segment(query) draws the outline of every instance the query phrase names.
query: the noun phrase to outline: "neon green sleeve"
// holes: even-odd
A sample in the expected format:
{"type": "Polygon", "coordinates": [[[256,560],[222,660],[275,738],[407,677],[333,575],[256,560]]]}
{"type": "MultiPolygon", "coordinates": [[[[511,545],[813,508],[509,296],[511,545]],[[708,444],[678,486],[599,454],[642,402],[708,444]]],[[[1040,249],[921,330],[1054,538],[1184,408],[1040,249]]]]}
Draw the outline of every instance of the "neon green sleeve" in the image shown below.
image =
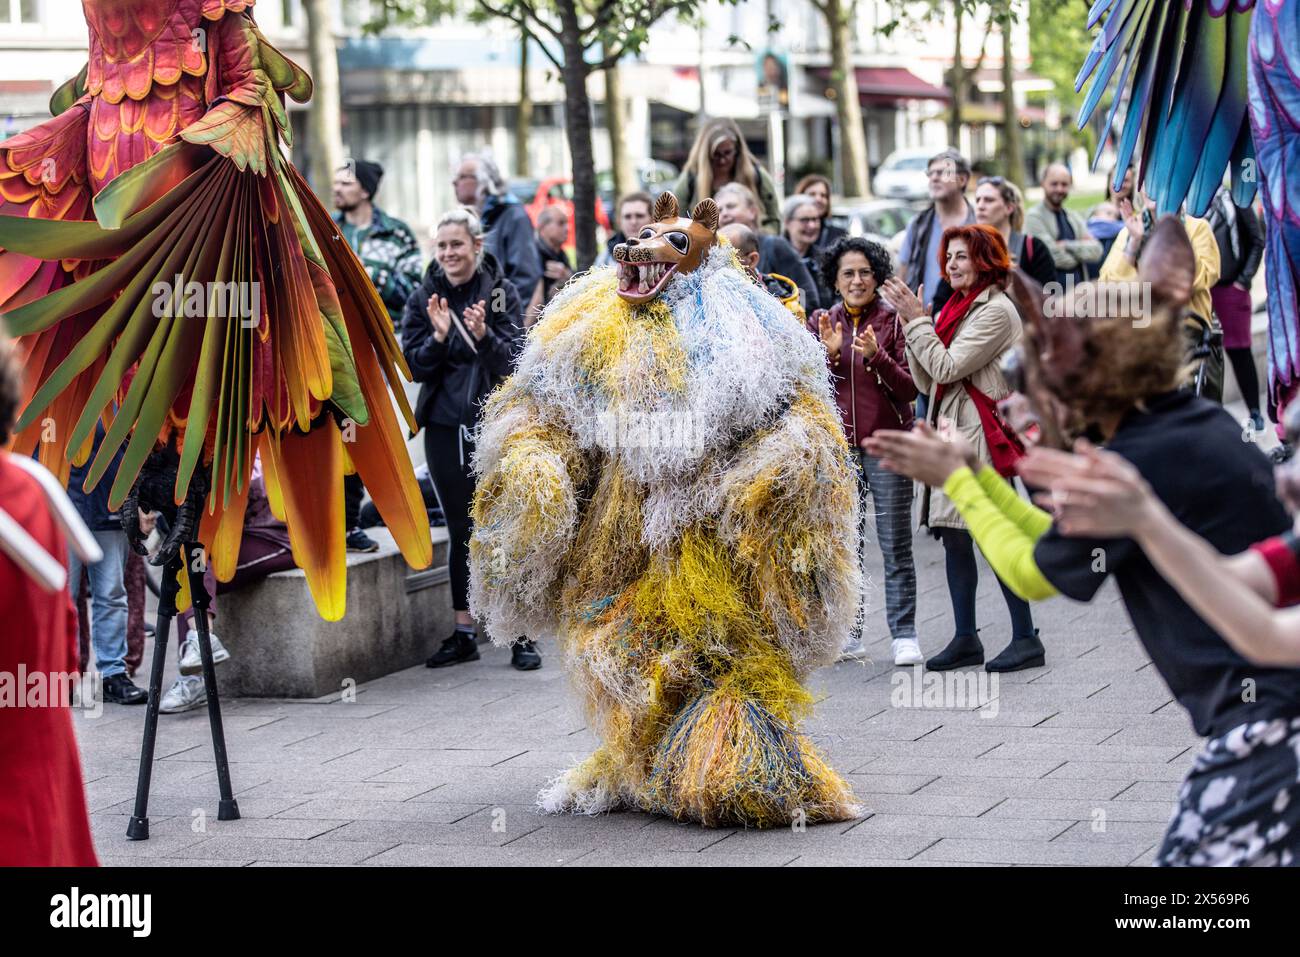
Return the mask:
{"type": "Polygon", "coordinates": [[[975,476],[980,485],[999,510],[1035,541],[1050,528],[1052,521],[1050,514],[1034,505],[1019,495],[1011,484],[1005,480],[990,466],[985,465],[975,476]]]}
{"type": "MultiPolygon", "coordinates": [[[[964,467],[950,475],[942,489],[959,511],[984,555],[999,577],[1013,592],[1028,601],[1039,601],[1058,594],[1036,566],[1033,553],[1037,538],[1043,533],[1033,534],[1002,510],[969,468],[964,467]]],[[[1008,508],[1020,514],[1020,520],[1028,521],[1032,518],[1010,502],[1006,502],[1008,508]]],[[[994,472],[993,477],[1019,502],[1019,498],[994,472]]],[[[1005,498],[999,490],[998,498],[1005,498]]]]}

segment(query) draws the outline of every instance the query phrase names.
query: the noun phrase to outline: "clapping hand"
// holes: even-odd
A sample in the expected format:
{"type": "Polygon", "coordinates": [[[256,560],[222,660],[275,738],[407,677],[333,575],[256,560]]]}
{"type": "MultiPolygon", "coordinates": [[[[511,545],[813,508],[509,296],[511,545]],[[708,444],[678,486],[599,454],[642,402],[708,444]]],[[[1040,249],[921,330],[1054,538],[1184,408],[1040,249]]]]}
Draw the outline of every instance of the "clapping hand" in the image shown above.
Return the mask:
{"type": "Polygon", "coordinates": [[[475,341],[481,341],[486,333],[486,304],[484,300],[480,300],[465,309],[463,317],[465,324],[475,341]]]}
{"type": "Polygon", "coordinates": [[[840,355],[844,339],[844,329],[842,320],[831,322],[829,312],[822,310],[817,313],[819,337],[827,352],[828,356],[834,359],[840,355]]]}
{"type": "Polygon", "coordinates": [[[880,293],[882,297],[896,312],[902,322],[907,322],[927,314],[926,307],[917,294],[912,292],[904,282],[897,277],[891,277],[880,288],[880,293]]]}
{"type": "Polygon", "coordinates": [[[878,344],[874,330],[869,324],[865,324],[854,337],[852,344],[853,352],[867,362],[871,361],[878,351],[878,344]]]}
{"type": "Polygon", "coordinates": [[[430,297],[426,305],[427,312],[434,330],[434,339],[440,343],[445,340],[450,330],[451,322],[450,311],[446,299],[435,295],[430,297]]]}

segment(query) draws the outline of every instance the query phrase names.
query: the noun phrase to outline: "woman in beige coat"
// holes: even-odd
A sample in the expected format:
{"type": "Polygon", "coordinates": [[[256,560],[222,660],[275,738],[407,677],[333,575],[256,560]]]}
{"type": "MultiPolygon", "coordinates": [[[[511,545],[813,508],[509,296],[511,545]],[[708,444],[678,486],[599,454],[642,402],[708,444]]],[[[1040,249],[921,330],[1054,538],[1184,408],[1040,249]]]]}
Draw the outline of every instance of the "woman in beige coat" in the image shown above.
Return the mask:
{"type": "MultiPolygon", "coordinates": [[[[920,300],[896,277],[882,286],[881,296],[895,308],[904,325],[906,357],[918,390],[927,397],[927,421],[941,431],[950,428],[971,444],[981,462],[993,463],[976,400],[997,402],[1010,392],[999,368],[1002,356],[1021,336],[1021,321],[1013,304],[1003,291],[1011,265],[1005,241],[997,230],[980,224],[949,228],[942,236],[939,258],[943,276],[953,288],[953,295],[936,318],[927,315],[920,300]]],[[[972,539],[958,511],[941,488],[923,488],[918,519],[944,544],[947,576],[956,632],[948,647],[925,663],[930,670],[945,670],[982,664],[985,658],[976,623],[977,566],[972,539]]],[[[984,666],[989,671],[1011,671],[1044,665],[1044,649],[1035,629],[1029,605],[999,581],[1012,621],[1012,643],[984,666]]]]}

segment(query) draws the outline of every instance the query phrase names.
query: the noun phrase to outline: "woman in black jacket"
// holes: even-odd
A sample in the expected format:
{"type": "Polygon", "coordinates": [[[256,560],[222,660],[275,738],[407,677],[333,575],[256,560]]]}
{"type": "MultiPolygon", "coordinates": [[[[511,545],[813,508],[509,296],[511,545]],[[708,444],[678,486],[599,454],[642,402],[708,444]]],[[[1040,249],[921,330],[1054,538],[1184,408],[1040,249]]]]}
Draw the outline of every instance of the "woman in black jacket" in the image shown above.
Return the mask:
{"type": "MultiPolygon", "coordinates": [[[[449,567],[456,621],[454,632],[425,664],[437,668],[478,659],[477,629],[468,609],[468,548],[471,531],[470,511],[475,485],[470,465],[473,448],[473,435],[482,403],[495,386],[511,373],[523,339],[521,298],[493,256],[483,251],[482,225],[472,212],[460,208],[444,215],[435,229],[435,259],[427,269],[420,288],[407,300],[402,321],[402,348],[414,379],[421,384],[415,412],[418,425],[424,427],[426,458],[449,532],[449,567]]],[[[539,667],[541,660],[531,642],[521,638],[513,647],[512,664],[523,671],[539,667]]]]}
{"type": "Polygon", "coordinates": [[[1260,409],[1260,387],[1252,345],[1251,327],[1252,315],[1251,285],[1261,262],[1265,243],[1263,227],[1253,207],[1240,208],[1235,205],[1228,188],[1220,188],[1206,217],[1213,230],[1220,252],[1220,270],[1218,283],[1210,289],[1214,310],[1223,330],[1223,347],[1233,368],[1243,400],[1247,405],[1251,430],[1262,432],[1265,425],[1260,409]]]}

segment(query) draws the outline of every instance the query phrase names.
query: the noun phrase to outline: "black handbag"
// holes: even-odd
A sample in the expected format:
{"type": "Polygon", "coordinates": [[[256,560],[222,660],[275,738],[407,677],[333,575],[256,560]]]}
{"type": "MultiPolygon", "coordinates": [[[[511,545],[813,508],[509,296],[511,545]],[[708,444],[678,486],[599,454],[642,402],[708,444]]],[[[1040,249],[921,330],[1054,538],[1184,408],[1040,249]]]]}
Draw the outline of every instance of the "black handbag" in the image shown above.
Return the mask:
{"type": "Polygon", "coordinates": [[[1193,373],[1187,385],[1195,394],[1221,404],[1223,399],[1223,390],[1225,374],[1225,355],[1223,345],[1223,330],[1216,318],[1206,319],[1195,313],[1190,313],[1186,316],[1184,329],[1189,343],[1188,361],[1193,367],[1193,373]]]}

